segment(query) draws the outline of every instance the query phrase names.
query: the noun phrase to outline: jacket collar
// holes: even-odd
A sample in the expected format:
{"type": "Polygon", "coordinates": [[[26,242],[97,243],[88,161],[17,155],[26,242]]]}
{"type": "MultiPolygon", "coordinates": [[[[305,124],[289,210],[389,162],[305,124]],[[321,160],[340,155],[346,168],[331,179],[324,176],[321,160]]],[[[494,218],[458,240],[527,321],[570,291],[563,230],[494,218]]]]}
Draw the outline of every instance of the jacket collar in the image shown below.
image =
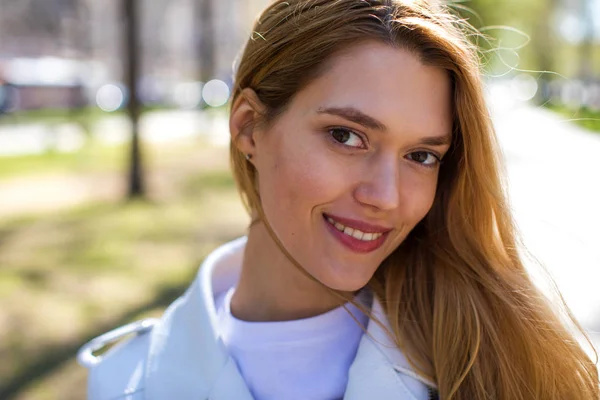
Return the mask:
{"type": "MultiPolygon", "coordinates": [[[[252,400],[252,396],[218,334],[218,319],[214,299],[215,295],[235,285],[239,277],[247,237],[242,237],[220,247],[209,255],[202,265],[196,278],[185,294],[170,306],[152,332],[145,375],[146,399],[151,400],[160,400],[168,398],[189,398],[219,400],[252,400]]],[[[355,360],[351,367],[345,399],[350,400],[367,398],[425,400],[427,388],[413,371],[406,359],[379,325],[370,321],[366,333],[361,340],[355,360]]],[[[374,299],[371,312],[389,329],[381,304],[374,299]]]]}

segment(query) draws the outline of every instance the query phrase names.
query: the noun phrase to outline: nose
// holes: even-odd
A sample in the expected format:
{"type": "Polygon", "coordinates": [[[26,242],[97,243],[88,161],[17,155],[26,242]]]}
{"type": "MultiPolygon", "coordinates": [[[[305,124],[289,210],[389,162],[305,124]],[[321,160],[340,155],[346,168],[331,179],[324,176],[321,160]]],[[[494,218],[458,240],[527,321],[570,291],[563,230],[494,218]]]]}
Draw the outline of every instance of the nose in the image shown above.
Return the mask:
{"type": "Polygon", "coordinates": [[[390,156],[377,160],[371,163],[354,191],[354,197],[359,203],[381,211],[388,211],[397,208],[400,204],[400,185],[399,166],[398,161],[395,156],[390,156]]]}

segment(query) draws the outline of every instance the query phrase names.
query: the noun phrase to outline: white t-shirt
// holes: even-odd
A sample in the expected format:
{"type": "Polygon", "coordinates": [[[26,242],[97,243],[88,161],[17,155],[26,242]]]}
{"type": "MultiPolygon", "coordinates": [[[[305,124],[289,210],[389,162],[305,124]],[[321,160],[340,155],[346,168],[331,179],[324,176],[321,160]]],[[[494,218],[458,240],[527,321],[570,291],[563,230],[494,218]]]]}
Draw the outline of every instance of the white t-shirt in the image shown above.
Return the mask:
{"type": "Polygon", "coordinates": [[[250,322],[237,319],[230,313],[230,302],[235,289],[233,288],[217,298],[216,306],[218,311],[220,335],[230,354],[236,362],[245,381],[256,400],[330,400],[343,398],[348,378],[348,371],[355,357],[358,346],[364,331],[351,316],[348,311],[366,328],[368,317],[351,304],[338,308],[314,317],[298,320],[278,322],[250,322]]]}

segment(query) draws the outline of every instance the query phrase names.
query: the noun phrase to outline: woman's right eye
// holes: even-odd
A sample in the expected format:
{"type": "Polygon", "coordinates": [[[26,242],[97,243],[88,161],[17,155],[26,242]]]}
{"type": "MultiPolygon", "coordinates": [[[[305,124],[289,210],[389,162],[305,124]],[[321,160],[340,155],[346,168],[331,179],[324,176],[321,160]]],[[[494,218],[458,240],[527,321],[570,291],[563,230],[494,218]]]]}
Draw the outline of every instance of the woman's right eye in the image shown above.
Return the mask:
{"type": "Polygon", "coordinates": [[[328,132],[335,141],[342,145],[353,148],[366,148],[365,143],[361,136],[354,132],[346,128],[338,127],[330,128],[328,132]]]}

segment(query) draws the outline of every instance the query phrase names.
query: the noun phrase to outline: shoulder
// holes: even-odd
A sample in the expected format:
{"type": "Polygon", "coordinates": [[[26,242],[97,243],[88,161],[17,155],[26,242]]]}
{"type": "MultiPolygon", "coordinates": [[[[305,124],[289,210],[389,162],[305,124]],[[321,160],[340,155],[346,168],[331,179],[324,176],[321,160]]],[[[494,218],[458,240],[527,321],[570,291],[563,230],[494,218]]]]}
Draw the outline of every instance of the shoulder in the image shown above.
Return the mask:
{"type": "Polygon", "coordinates": [[[88,381],[88,400],[115,400],[127,396],[127,400],[135,400],[142,399],[143,387],[143,380],[150,341],[150,333],[157,321],[153,319],[147,319],[123,326],[102,335],[90,341],[78,351],[78,362],[89,370],[88,381]],[[114,346],[100,356],[95,356],[94,353],[114,344],[114,346]]]}

